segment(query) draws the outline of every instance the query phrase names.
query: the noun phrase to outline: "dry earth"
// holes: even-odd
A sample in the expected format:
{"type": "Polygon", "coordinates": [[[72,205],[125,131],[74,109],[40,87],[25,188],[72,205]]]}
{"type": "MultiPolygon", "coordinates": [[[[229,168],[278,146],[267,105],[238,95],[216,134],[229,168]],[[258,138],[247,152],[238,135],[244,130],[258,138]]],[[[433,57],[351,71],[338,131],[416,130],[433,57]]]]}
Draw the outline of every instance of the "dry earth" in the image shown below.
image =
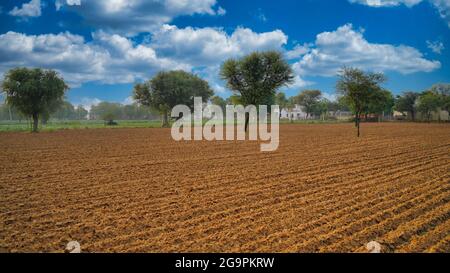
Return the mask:
{"type": "Polygon", "coordinates": [[[362,124],[362,138],[356,139],[353,124],[319,125],[281,125],[280,147],[275,153],[261,153],[257,142],[174,142],[168,129],[116,129],[70,130],[35,134],[23,133],[0,133],[0,250],[8,252],[62,252],[70,240],[81,242],[82,251],[99,252],[340,252],[364,251],[368,241],[378,241],[385,252],[450,252],[450,124],[426,124],[386,123],[382,124],[362,124]]]}

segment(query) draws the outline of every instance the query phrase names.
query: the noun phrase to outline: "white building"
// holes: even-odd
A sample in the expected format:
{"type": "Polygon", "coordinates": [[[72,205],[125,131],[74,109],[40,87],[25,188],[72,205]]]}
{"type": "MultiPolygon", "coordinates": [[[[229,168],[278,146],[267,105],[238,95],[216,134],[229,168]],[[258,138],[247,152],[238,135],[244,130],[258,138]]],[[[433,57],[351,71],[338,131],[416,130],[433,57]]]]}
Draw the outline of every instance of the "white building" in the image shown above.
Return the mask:
{"type": "Polygon", "coordinates": [[[307,115],[306,112],[304,112],[301,106],[297,105],[295,105],[295,107],[291,110],[285,109],[285,108],[281,110],[281,112],[280,119],[299,120],[306,119],[307,115]]]}
{"type": "MultiPolygon", "coordinates": [[[[320,117],[313,115],[315,114],[310,114],[307,118],[307,115],[303,107],[299,105],[295,105],[295,107],[291,110],[286,109],[282,109],[280,117],[280,119],[299,120],[304,120],[309,119],[307,120],[319,119],[320,117]]],[[[330,111],[326,114],[327,118],[331,118],[332,117],[339,120],[345,120],[350,119],[353,115],[351,112],[338,110],[339,111],[330,111]]]]}

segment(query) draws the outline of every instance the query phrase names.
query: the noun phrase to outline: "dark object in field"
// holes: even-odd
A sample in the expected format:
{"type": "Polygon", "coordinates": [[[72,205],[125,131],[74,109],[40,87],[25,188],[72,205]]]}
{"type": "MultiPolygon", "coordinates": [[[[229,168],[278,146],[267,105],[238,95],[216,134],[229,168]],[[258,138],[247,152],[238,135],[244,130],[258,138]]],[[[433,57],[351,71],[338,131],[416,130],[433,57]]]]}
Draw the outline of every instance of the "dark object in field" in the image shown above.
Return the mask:
{"type": "Polygon", "coordinates": [[[109,121],[105,121],[105,125],[110,126],[116,126],[119,124],[113,120],[107,120],[109,121]]]}

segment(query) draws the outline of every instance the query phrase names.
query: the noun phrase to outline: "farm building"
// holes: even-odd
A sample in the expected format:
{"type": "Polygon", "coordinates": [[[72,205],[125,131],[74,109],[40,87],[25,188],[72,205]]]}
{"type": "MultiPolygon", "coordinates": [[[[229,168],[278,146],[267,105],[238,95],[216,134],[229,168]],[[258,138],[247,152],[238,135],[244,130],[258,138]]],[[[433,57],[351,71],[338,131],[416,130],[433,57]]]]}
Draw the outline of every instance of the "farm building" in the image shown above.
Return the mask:
{"type": "MultiPolygon", "coordinates": [[[[280,119],[299,120],[313,119],[317,119],[321,117],[319,117],[314,115],[314,114],[307,117],[307,115],[302,106],[296,104],[294,108],[290,110],[285,108],[281,110],[281,112],[280,119]]],[[[337,110],[339,111],[329,111],[327,114],[328,117],[332,117],[338,119],[348,119],[352,117],[353,116],[351,112],[337,110]]]]}
{"type": "Polygon", "coordinates": [[[287,109],[285,108],[281,110],[281,112],[280,119],[299,120],[307,119],[307,115],[305,111],[303,111],[302,107],[298,105],[294,105],[296,106],[292,109],[287,109]]]}

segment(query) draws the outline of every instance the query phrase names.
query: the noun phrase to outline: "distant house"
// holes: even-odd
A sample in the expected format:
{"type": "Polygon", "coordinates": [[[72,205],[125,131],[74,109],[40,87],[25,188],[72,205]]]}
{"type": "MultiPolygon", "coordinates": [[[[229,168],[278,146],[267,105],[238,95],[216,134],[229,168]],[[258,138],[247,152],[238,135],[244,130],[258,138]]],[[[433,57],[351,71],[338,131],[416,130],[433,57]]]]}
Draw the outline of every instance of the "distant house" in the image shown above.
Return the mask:
{"type": "Polygon", "coordinates": [[[393,114],[393,118],[396,120],[404,120],[408,119],[409,114],[405,112],[394,111],[393,114]]]}
{"type": "MultiPolygon", "coordinates": [[[[285,108],[281,110],[281,112],[280,119],[299,120],[307,120],[319,119],[320,117],[313,115],[309,115],[307,118],[307,115],[303,107],[299,105],[294,105],[296,106],[292,109],[287,109],[285,108]]],[[[339,111],[329,111],[327,114],[327,118],[332,117],[336,119],[349,119],[354,115],[350,112],[348,111],[343,111],[337,110],[339,111]]]]}
{"type": "Polygon", "coordinates": [[[338,110],[336,111],[329,111],[328,114],[329,117],[333,117],[339,120],[348,120],[354,117],[353,113],[349,111],[344,111],[338,110]]]}
{"type": "Polygon", "coordinates": [[[296,106],[292,109],[287,109],[285,108],[281,110],[281,112],[280,119],[299,120],[303,120],[307,118],[307,114],[306,113],[300,105],[294,105],[296,106]]]}

